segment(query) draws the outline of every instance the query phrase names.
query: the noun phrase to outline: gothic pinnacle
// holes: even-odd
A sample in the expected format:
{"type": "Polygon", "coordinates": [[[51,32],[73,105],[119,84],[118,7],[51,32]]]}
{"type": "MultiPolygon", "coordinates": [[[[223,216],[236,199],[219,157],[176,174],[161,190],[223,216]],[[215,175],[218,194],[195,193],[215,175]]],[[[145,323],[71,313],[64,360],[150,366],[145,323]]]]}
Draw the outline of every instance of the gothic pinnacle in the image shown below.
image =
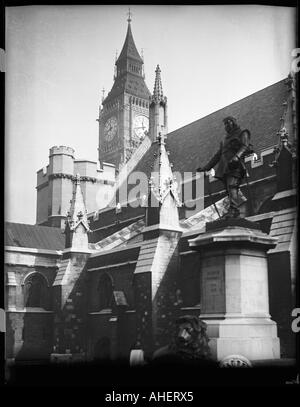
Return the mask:
{"type": "Polygon", "coordinates": [[[159,65],[157,65],[155,72],[156,73],[155,80],[153,95],[153,98],[157,100],[162,100],[163,98],[163,92],[161,78],[161,74],[160,76],[161,71],[159,65]]]}

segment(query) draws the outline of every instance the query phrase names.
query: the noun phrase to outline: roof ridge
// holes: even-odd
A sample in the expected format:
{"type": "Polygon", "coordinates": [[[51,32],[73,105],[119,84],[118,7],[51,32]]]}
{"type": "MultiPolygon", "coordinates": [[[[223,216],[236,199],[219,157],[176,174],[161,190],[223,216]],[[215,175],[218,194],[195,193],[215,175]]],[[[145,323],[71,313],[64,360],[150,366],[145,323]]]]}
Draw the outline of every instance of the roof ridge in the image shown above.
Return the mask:
{"type": "Polygon", "coordinates": [[[219,109],[215,110],[212,112],[204,116],[179,128],[178,128],[167,134],[168,137],[179,130],[180,130],[208,117],[220,111],[244,100],[267,89],[279,84],[280,82],[284,82],[288,77],[287,76],[282,79],[268,86],[250,94],[228,105],[226,105],[219,109]]]}

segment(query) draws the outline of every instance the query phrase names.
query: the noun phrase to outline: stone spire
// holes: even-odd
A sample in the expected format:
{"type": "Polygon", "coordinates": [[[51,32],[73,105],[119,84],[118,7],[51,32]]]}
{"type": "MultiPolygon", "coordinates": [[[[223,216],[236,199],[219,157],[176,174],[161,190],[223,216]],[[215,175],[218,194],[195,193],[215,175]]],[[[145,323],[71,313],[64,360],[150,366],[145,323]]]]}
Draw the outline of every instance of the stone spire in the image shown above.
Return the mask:
{"type": "Polygon", "coordinates": [[[158,200],[163,203],[166,197],[169,192],[173,195],[175,201],[178,206],[182,206],[177,192],[177,187],[176,182],[171,169],[172,166],[169,161],[168,154],[166,150],[166,145],[165,141],[166,137],[163,133],[159,133],[158,140],[159,151],[159,155],[155,166],[157,170],[158,178],[157,188],[152,186],[156,184],[150,178],[150,184],[154,189],[158,200]]]}
{"type": "Polygon", "coordinates": [[[116,56],[114,78],[114,83],[112,88],[105,99],[103,104],[106,104],[121,94],[127,92],[136,96],[149,100],[150,93],[144,81],[143,59],[141,58],[134,41],[131,28],[131,14],[129,12],[127,32],[125,40],[121,51],[118,57],[116,56]],[[131,82],[133,78],[137,86],[136,90],[133,90],[131,86],[131,82]]]}
{"type": "Polygon", "coordinates": [[[66,226],[65,230],[66,238],[66,248],[71,247],[75,249],[88,249],[88,240],[87,233],[90,232],[89,223],[87,217],[87,211],[85,206],[82,192],[80,184],[80,176],[81,175],[77,174],[74,181],[74,186],[73,193],[70,210],[67,215],[66,226]]]}
{"type": "Polygon", "coordinates": [[[128,23],[127,32],[124,44],[121,52],[116,62],[117,66],[123,59],[131,58],[137,61],[142,64],[144,62],[143,61],[137,50],[133,37],[131,29],[131,20],[132,22],[130,9],[129,8],[128,19],[127,18],[128,23]]]}
{"type": "Polygon", "coordinates": [[[161,78],[161,70],[158,64],[155,71],[155,74],[156,72],[154,88],[153,93],[152,100],[158,101],[162,101],[164,100],[163,96],[163,92],[161,78]]]}
{"type": "Polygon", "coordinates": [[[157,222],[151,222],[151,216],[148,216],[148,225],[155,223],[157,223],[161,226],[166,226],[175,228],[179,228],[179,218],[178,209],[182,204],[179,197],[177,188],[179,187],[173,174],[166,149],[165,140],[165,136],[162,131],[158,137],[158,153],[157,158],[154,164],[152,175],[149,181],[149,204],[148,211],[150,215],[153,212],[159,212],[153,218],[157,222]]]}
{"type": "Polygon", "coordinates": [[[161,75],[161,70],[158,64],[155,71],[155,82],[154,87],[153,94],[150,99],[149,114],[149,136],[152,141],[153,142],[157,140],[160,134],[158,133],[167,134],[168,130],[167,107],[167,98],[163,94],[161,75]]]}

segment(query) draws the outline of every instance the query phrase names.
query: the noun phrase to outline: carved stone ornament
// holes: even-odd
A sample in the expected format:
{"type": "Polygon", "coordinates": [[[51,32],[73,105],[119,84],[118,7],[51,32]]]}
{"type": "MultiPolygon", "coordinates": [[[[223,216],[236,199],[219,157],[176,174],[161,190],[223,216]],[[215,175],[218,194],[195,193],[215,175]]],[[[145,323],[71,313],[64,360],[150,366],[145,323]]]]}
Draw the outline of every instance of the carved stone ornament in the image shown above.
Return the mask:
{"type": "Polygon", "coordinates": [[[229,367],[230,368],[245,368],[252,367],[252,365],[250,361],[245,357],[241,355],[230,355],[226,357],[220,362],[220,367],[225,368],[229,367]]]}

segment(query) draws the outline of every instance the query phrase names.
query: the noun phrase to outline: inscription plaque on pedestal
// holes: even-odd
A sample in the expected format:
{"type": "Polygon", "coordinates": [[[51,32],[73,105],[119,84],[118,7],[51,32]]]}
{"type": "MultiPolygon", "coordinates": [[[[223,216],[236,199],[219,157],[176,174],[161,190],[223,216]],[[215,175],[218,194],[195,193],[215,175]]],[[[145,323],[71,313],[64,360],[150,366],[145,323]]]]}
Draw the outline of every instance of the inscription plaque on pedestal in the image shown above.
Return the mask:
{"type": "Polygon", "coordinates": [[[225,313],[225,300],[224,277],[224,268],[220,265],[216,265],[215,267],[211,266],[206,268],[204,264],[202,278],[202,313],[225,313]]]}

